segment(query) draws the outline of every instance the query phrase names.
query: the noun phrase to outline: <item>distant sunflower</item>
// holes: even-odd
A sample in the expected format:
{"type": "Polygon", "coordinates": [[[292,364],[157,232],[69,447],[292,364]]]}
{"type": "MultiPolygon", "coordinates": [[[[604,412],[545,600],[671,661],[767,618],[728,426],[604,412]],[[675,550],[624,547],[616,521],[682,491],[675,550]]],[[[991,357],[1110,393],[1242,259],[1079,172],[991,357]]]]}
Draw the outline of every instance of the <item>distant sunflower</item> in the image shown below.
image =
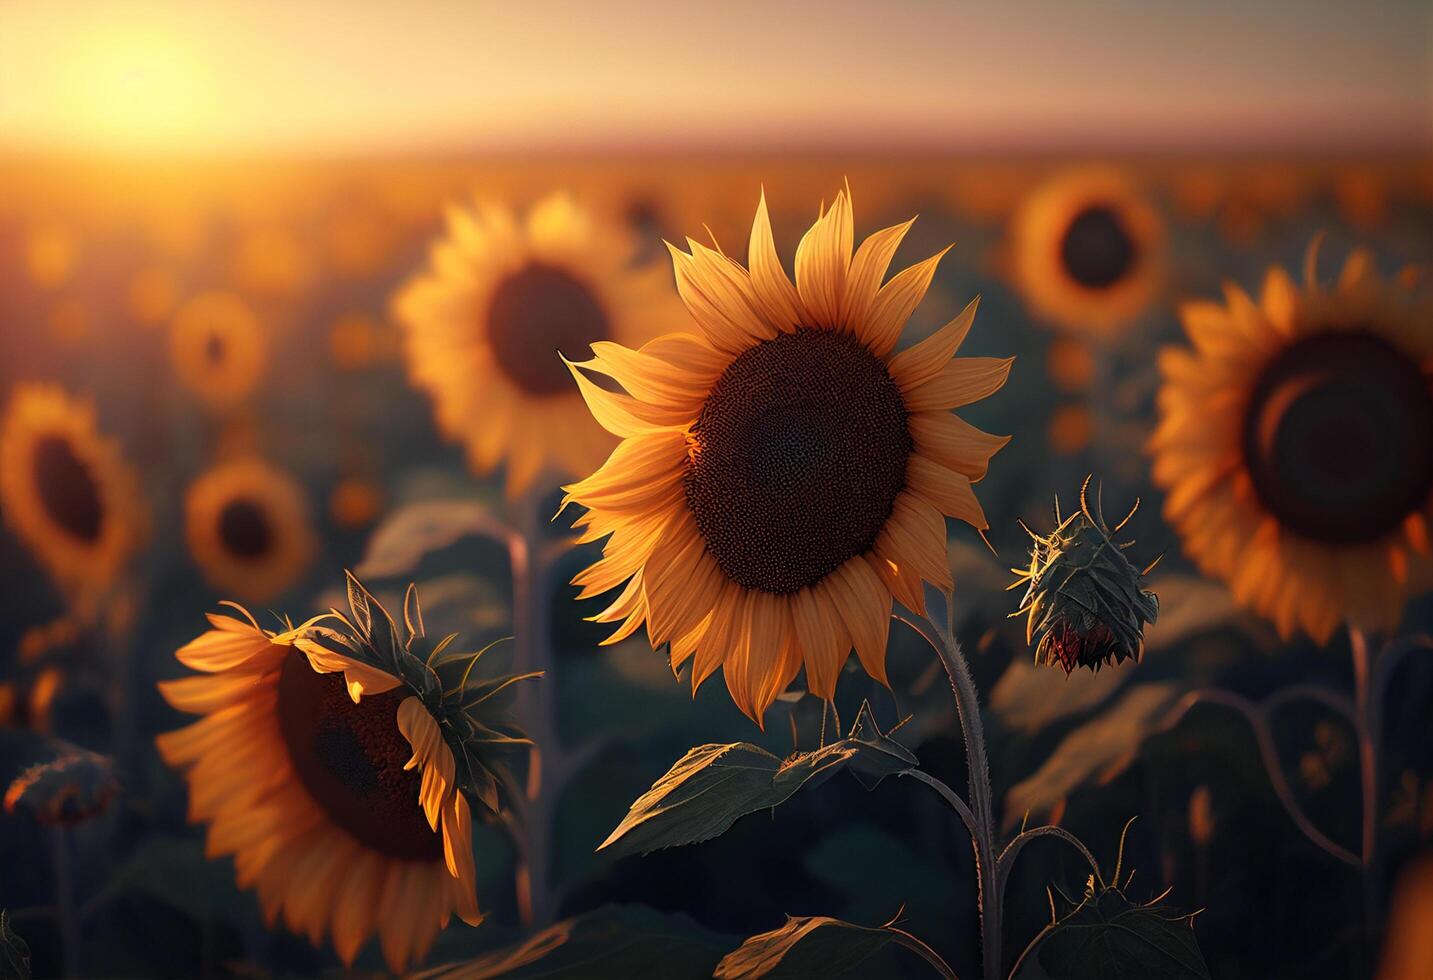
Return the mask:
{"type": "Polygon", "coordinates": [[[1011,232],[1011,267],[1017,287],[1036,314],[1067,330],[1100,334],[1112,333],[1145,310],[1158,293],[1164,270],[1164,227],[1158,215],[1123,175],[1110,169],[1072,171],[1040,186],[1022,203],[1014,217],[1011,232]]]}
{"type": "Polygon", "coordinates": [[[244,608],[228,603],[239,615],[209,615],[213,628],[177,651],[179,661],[202,674],[160,683],[161,695],[179,711],[205,716],[199,722],[156,738],[164,762],[183,771],[190,787],[189,819],[207,824],[207,856],[233,855],[239,887],[254,888],[269,924],[279,920],[317,944],[330,932],[338,955],[348,965],[376,931],[388,969],[397,974],[423,956],[454,913],[471,925],[482,921],[476,900],[470,801],[495,810],[500,804],[500,775],[493,753],[527,741],[491,722],[489,699],[519,677],[469,683],[476,655],[444,658],[426,641],[414,589],[410,586],[401,626],[355,581],[350,580],[351,616],[326,616],[280,632],[263,630],[244,608]]]}
{"type": "Polygon", "coordinates": [[[222,411],[234,408],[255,388],[262,376],[268,353],[268,341],[261,325],[251,310],[235,295],[222,292],[208,292],[194,297],[180,307],[173,320],[170,337],[171,360],[182,383],[211,408],[222,411]]]}
{"type": "Polygon", "coordinates": [[[17,384],[0,428],[0,505],[5,521],[65,589],[98,590],[111,585],[143,535],[144,524],[136,478],[114,442],[98,434],[92,404],[70,397],[58,386],[39,383],[17,384]]]}
{"type": "Polygon", "coordinates": [[[1410,562],[1429,555],[1429,518],[1433,508],[1433,304],[1379,278],[1365,252],[1352,253],[1333,289],[1315,281],[1315,249],[1310,248],[1302,290],[1279,267],[1269,270],[1259,304],[1234,285],[1226,286],[1226,303],[1198,302],[1185,305],[1181,316],[1194,349],[1170,348],[1161,353],[1160,425],[1151,442],[1154,479],[1167,490],[1165,514],[1180,532],[1189,554],[1205,572],[1228,581],[1237,599],[1275,622],[1285,637],[1297,627],[1323,643],[1341,622],[1371,630],[1396,627],[1405,597],[1415,585],[1410,562]]]}
{"type": "Polygon", "coordinates": [[[286,591],[307,570],[315,551],[315,539],[304,489],[286,473],[258,458],[245,458],[218,464],[196,478],[185,493],[186,536],[189,549],[205,578],[215,589],[244,597],[247,601],[264,602],[286,591]]]}
{"type": "Polygon", "coordinates": [[[662,266],[633,267],[636,242],[616,224],[595,221],[565,196],[554,195],[538,203],[522,222],[501,207],[453,208],[448,213],[449,235],[433,247],[431,269],[409,282],[395,300],[396,315],[405,328],[405,352],[411,380],[433,397],[438,425],[446,436],[464,442],[472,468],[484,474],[506,461],[508,494],[518,496],[547,465],[567,473],[588,473],[602,462],[615,444],[585,410],[559,355],[584,357],[595,342],[638,344],[663,331],[680,327],[685,319],[662,266]]]}
{"type": "Polygon", "coordinates": [[[756,721],[804,665],[810,691],[828,700],[853,645],[867,673],[884,683],[887,634],[893,596],[911,609],[924,610],[922,580],[950,588],[944,514],[985,529],[987,524],[970,485],[984,476],[990,456],[1009,440],[969,426],[949,411],[984,398],[1004,385],[1012,361],[998,358],[952,358],[973,323],[977,302],[926,340],[895,354],[903,326],[927,290],[942,252],[881,282],[910,221],[873,234],[852,255],[853,219],[849,196],[841,191],[796,248],[794,287],[777,257],[764,196],[756,210],[747,267],[689,240],[690,254],[672,248],[678,289],[701,332],[668,334],[636,350],[604,343],[572,370],[595,417],[623,441],[597,473],[567,488],[568,498],[588,509],[577,521],[588,540],[608,537],[602,559],[575,578],[584,598],[627,584],[614,603],[594,619],[622,623],[610,643],[646,624],[652,645],[670,643],[673,669],[693,658],[693,689],[720,667],[735,703],[756,721]],[[626,395],[598,387],[578,367],[609,375],[626,389],[626,395]]]}

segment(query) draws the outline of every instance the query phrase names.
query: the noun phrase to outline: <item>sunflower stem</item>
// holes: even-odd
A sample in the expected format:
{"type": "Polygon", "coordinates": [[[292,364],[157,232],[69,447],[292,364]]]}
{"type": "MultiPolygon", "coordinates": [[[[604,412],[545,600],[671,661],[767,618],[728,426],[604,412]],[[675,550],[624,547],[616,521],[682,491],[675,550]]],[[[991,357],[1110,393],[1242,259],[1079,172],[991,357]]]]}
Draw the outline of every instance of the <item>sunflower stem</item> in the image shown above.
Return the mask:
{"type": "Polygon", "coordinates": [[[69,829],[63,825],[52,827],[49,832],[55,896],[56,927],[60,940],[62,963],[62,976],[68,978],[79,976],[80,945],[78,923],[75,909],[72,867],[70,857],[69,829]]]}
{"type": "Polygon", "coordinates": [[[983,975],[986,980],[999,980],[1001,963],[1001,904],[995,847],[995,830],[989,772],[978,694],[969,666],[953,630],[953,596],[946,594],[946,622],[943,629],[926,619],[937,642],[932,644],[950,680],[955,699],[967,756],[969,793],[973,818],[973,840],[977,886],[977,899],[982,945],[983,975]]]}
{"type": "MultiPolygon", "coordinates": [[[[554,692],[550,681],[524,686],[519,706],[526,730],[536,746],[529,769],[523,818],[517,833],[518,865],[515,882],[523,924],[529,928],[546,926],[552,919],[550,868],[552,805],[563,770],[555,723],[554,692]]],[[[542,600],[546,567],[541,532],[543,525],[540,495],[534,490],[519,502],[518,527],[508,540],[513,589],[514,672],[521,673],[549,672],[551,667],[547,604],[542,600]]]]}
{"type": "Polygon", "coordinates": [[[1374,688],[1371,684],[1371,660],[1367,637],[1361,629],[1350,626],[1349,631],[1350,647],[1353,664],[1355,687],[1354,727],[1359,749],[1362,805],[1361,860],[1366,925],[1372,930],[1377,927],[1377,886],[1374,873],[1377,843],[1379,706],[1374,688]]]}

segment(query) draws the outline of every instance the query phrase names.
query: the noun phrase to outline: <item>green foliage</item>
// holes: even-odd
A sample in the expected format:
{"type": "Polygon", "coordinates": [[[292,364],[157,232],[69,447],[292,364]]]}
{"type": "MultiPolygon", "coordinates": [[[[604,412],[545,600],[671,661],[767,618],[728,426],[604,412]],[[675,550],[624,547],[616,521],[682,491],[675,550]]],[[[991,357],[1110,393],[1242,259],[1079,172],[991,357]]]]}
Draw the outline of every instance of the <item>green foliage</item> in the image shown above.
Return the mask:
{"type": "Polygon", "coordinates": [[[108,887],[113,895],[137,893],[149,896],[199,920],[210,919],[238,922],[253,905],[252,898],[238,891],[234,883],[232,868],[225,863],[207,860],[203,846],[198,840],[168,836],[153,836],[135,849],[118,869],[108,887]]]}
{"type": "Polygon", "coordinates": [[[1107,780],[1119,774],[1137,755],[1144,740],[1157,730],[1166,710],[1180,693],[1174,684],[1152,683],[1133,686],[1111,707],[1102,714],[1071,731],[1060,743],[1036,772],[1010,789],[1006,798],[1007,821],[1018,820],[1024,813],[1045,813],[1066,796],[1093,778],[1107,780]]]}
{"type": "Polygon", "coordinates": [[[684,918],[666,916],[641,906],[609,906],[566,920],[539,932],[522,943],[463,963],[449,965],[418,974],[418,980],[482,980],[494,977],[556,980],[595,977],[659,978],[689,976],[710,976],[726,943],[684,918]]]}
{"type": "Polygon", "coordinates": [[[0,980],[30,980],[30,953],[27,943],[13,931],[8,912],[0,909],[0,980]]]}
{"type": "Polygon", "coordinates": [[[823,916],[789,917],[781,928],[750,937],[736,950],[724,957],[718,965],[714,975],[719,980],[754,980],[758,978],[787,978],[832,977],[847,974],[884,948],[897,935],[888,927],[865,927],[823,916]]]}
{"type": "Polygon", "coordinates": [[[349,614],[332,611],[332,617],[344,627],[340,630],[322,627],[313,630],[309,638],[339,654],[399,678],[433,716],[456,761],[456,782],[460,790],[496,814],[501,808],[501,795],[510,781],[505,754],[531,746],[531,742],[521,731],[494,720],[495,699],[519,682],[540,678],[536,673],[478,679],[473,673],[481,658],[496,642],[473,653],[455,654],[447,650],[457,637],[452,633],[433,644],[428,640],[416,586],[410,583],[402,604],[403,630],[384,606],[351,572],[346,574],[349,614]]]}
{"type": "Polygon", "coordinates": [[[366,579],[382,579],[411,575],[424,558],[469,536],[476,536],[502,541],[512,533],[481,501],[469,499],[439,499],[410,503],[391,512],[371,534],[358,573],[366,579]]]}
{"type": "Polygon", "coordinates": [[[621,853],[644,852],[707,840],[726,832],[739,817],[779,805],[808,783],[826,778],[843,767],[848,767],[870,789],[884,778],[916,767],[918,760],[906,749],[878,729],[868,705],[864,705],[848,737],[814,751],[795,754],[784,760],[751,743],[709,744],[693,748],[632,805],[627,815],[599,849],[612,847],[621,853]]]}
{"type": "MultiPolygon", "coordinates": [[[[1118,887],[1098,887],[1092,875],[1083,900],[1065,916],[1051,923],[1035,942],[1035,959],[1051,980],[1211,980],[1193,929],[1194,914],[1183,914],[1158,904],[1159,899],[1141,905],[1130,901],[1118,887]]],[[[1022,970],[1016,977],[1031,977],[1030,971],[1022,970]]]]}

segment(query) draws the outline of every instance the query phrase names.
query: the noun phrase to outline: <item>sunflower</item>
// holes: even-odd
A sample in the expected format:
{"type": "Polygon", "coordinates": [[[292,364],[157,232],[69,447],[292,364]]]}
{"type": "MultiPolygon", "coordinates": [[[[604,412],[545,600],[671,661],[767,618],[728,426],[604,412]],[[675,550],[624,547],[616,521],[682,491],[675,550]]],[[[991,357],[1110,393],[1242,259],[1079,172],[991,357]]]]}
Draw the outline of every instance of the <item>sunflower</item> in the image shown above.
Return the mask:
{"type": "Polygon", "coordinates": [[[471,803],[496,811],[507,786],[495,753],[527,740],[485,718],[490,698],[520,677],[468,683],[478,656],[442,657],[451,636],[430,648],[413,586],[404,600],[403,628],[350,576],[350,615],[334,614],[278,631],[263,630],[244,608],[228,603],[239,614],[209,615],[212,628],[176,652],[178,660],[201,674],[159,684],[162,695],[177,710],[206,716],[192,725],[156,738],[164,762],[183,771],[190,789],[189,820],[207,825],[207,856],[233,855],[239,887],[255,889],[269,925],[279,920],[317,944],[330,932],[339,958],[350,965],[367,938],[377,931],[385,961],[394,974],[423,957],[453,913],[474,926],[481,920],[475,893],[471,803]]]}
{"type": "Polygon", "coordinates": [[[473,469],[484,474],[506,460],[508,495],[517,496],[549,465],[572,474],[589,472],[600,464],[615,443],[587,414],[558,354],[582,357],[595,342],[640,343],[685,320],[662,266],[633,267],[636,242],[613,223],[597,222],[566,196],[551,196],[538,203],[521,222],[501,207],[452,208],[448,214],[449,236],[433,248],[430,270],[410,281],[395,299],[395,311],[405,330],[404,346],[411,380],[434,398],[437,423],[447,437],[463,441],[473,469]]]}
{"type": "Polygon", "coordinates": [[[315,553],[315,536],[310,523],[308,503],[302,487],[289,475],[259,458],[247,457],[218,464],[196,478],[186,492],[186,536],[189,549],[207,581],[215,588],[241,596],[252,602],[265,602],[292,586],[308,567],[315,553]]]}
{"type": "Polygon", "coordinates": [[[1182,318],[1193,348],[1168,348],[1161,353],[1160,424],[1151,442],[1154,480],[1166,489],[1165,515],[1180,533],[1188,553],[1203,570],[1228,582],[1238,600],[1274,621],[1285,637],[1297,627],[1323,643],[1341,622],[1367,629],[1392,629],[1429,549],[1428,522],[1433,505],[1433,303],[1378,277],[1366,252],[1352,253],[1333,288],[1315,280],[1316,248],[1310,247],[1302,290],[1277,266],[1268,272],[1258,304],[1235,285],[1226,286],[1226,303],[1196,302],[1183,307],[1182,318]]]}
{"type": "Polygon", "coordinates": [[[922,579],[949,589],[944,515],[987,527],[971,487],[1008,439],[980,431],[949,412],[996,392],[1008,378],[1010,359],[952,357],[972,325],[978,301],[927,339],[896,354],[901,329],[927,290],[942,252],[881,282],[910,221],[875,233],[852,254],[854,217],[844,190],[808,231],[796,250],[794,287],[778,259],[763,194],[751,233],[748,268],[689,239],[690,253],[671,248],[679,291],[701,332],[668,334],[636,350],[605,342],[572,371],[596,419],[623,441],[595,474],[567,488],[567,499],[588,509],[577,521],[587,541],[607,537],[602,558],[574,579],[584,598],[627,584],[596,621],[621,623],[610,643],[645,625],[653,646],[668,643],[674,670],[693,659],[693,690],[721,666],[735,704],[759,723],[764,711],[804,665],[809,690],[828,700],[853,645],[865,670],[882,683],[892,597],[913,609],[924,610],[922,579]],[[621,394],[597,386],[580,368],[608,375],[627,390],[621,394]]]}
{"type": "Polygon", "coordinates": [[[1011,228],[1011,269],[1018,287],[1035,313],[1068,331],[1111,334],[1147,308],[1161,287],[1164,262],[1164,228],[1157,214],[1120,172],[1103,169],[1088,169],[1060,175],[1037,188],[1016,211],[1011,228]]]}
{"type": "Polygon", "coordinates": [[[93,406],[88,401],[72,398],[58,386],[40,383],[17,384],[0,428],[0,507],[6,523],[40,560],[60,586],[68,590],[99,591],[110,585],[143,536],[144,526],[137,480],[115,443],[97,433],[93,406]]]}
{"type": "Polygon", "coordinates": [[[187,388],[213,409],[223,411],[233,409],[255,388],[262,376],[267,358],[268,339],[255,315],[236,295],[222,292],[207,292],[190,299],[180,307],[173,320],[170,337],[170,353],[178,376],[187,388]]]}

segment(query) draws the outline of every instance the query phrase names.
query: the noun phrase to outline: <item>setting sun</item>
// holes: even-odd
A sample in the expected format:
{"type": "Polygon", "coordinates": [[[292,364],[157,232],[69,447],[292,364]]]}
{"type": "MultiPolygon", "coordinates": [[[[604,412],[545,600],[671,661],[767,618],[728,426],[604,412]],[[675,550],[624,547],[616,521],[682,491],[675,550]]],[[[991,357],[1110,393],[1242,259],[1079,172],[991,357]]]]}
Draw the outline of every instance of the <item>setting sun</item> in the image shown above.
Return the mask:
{"type": "Polygon", "coordinates": [[[55,70],[67,76],[66,99],[59,104],[63,114],[105,144],[139,147],[151,144],[178,142],[214,118],[213,92],[203,64],[180,39],[155,27],[126,27],[83,34],[75,39],[73,51],[61,53],[55,60],[55,70]]]}

